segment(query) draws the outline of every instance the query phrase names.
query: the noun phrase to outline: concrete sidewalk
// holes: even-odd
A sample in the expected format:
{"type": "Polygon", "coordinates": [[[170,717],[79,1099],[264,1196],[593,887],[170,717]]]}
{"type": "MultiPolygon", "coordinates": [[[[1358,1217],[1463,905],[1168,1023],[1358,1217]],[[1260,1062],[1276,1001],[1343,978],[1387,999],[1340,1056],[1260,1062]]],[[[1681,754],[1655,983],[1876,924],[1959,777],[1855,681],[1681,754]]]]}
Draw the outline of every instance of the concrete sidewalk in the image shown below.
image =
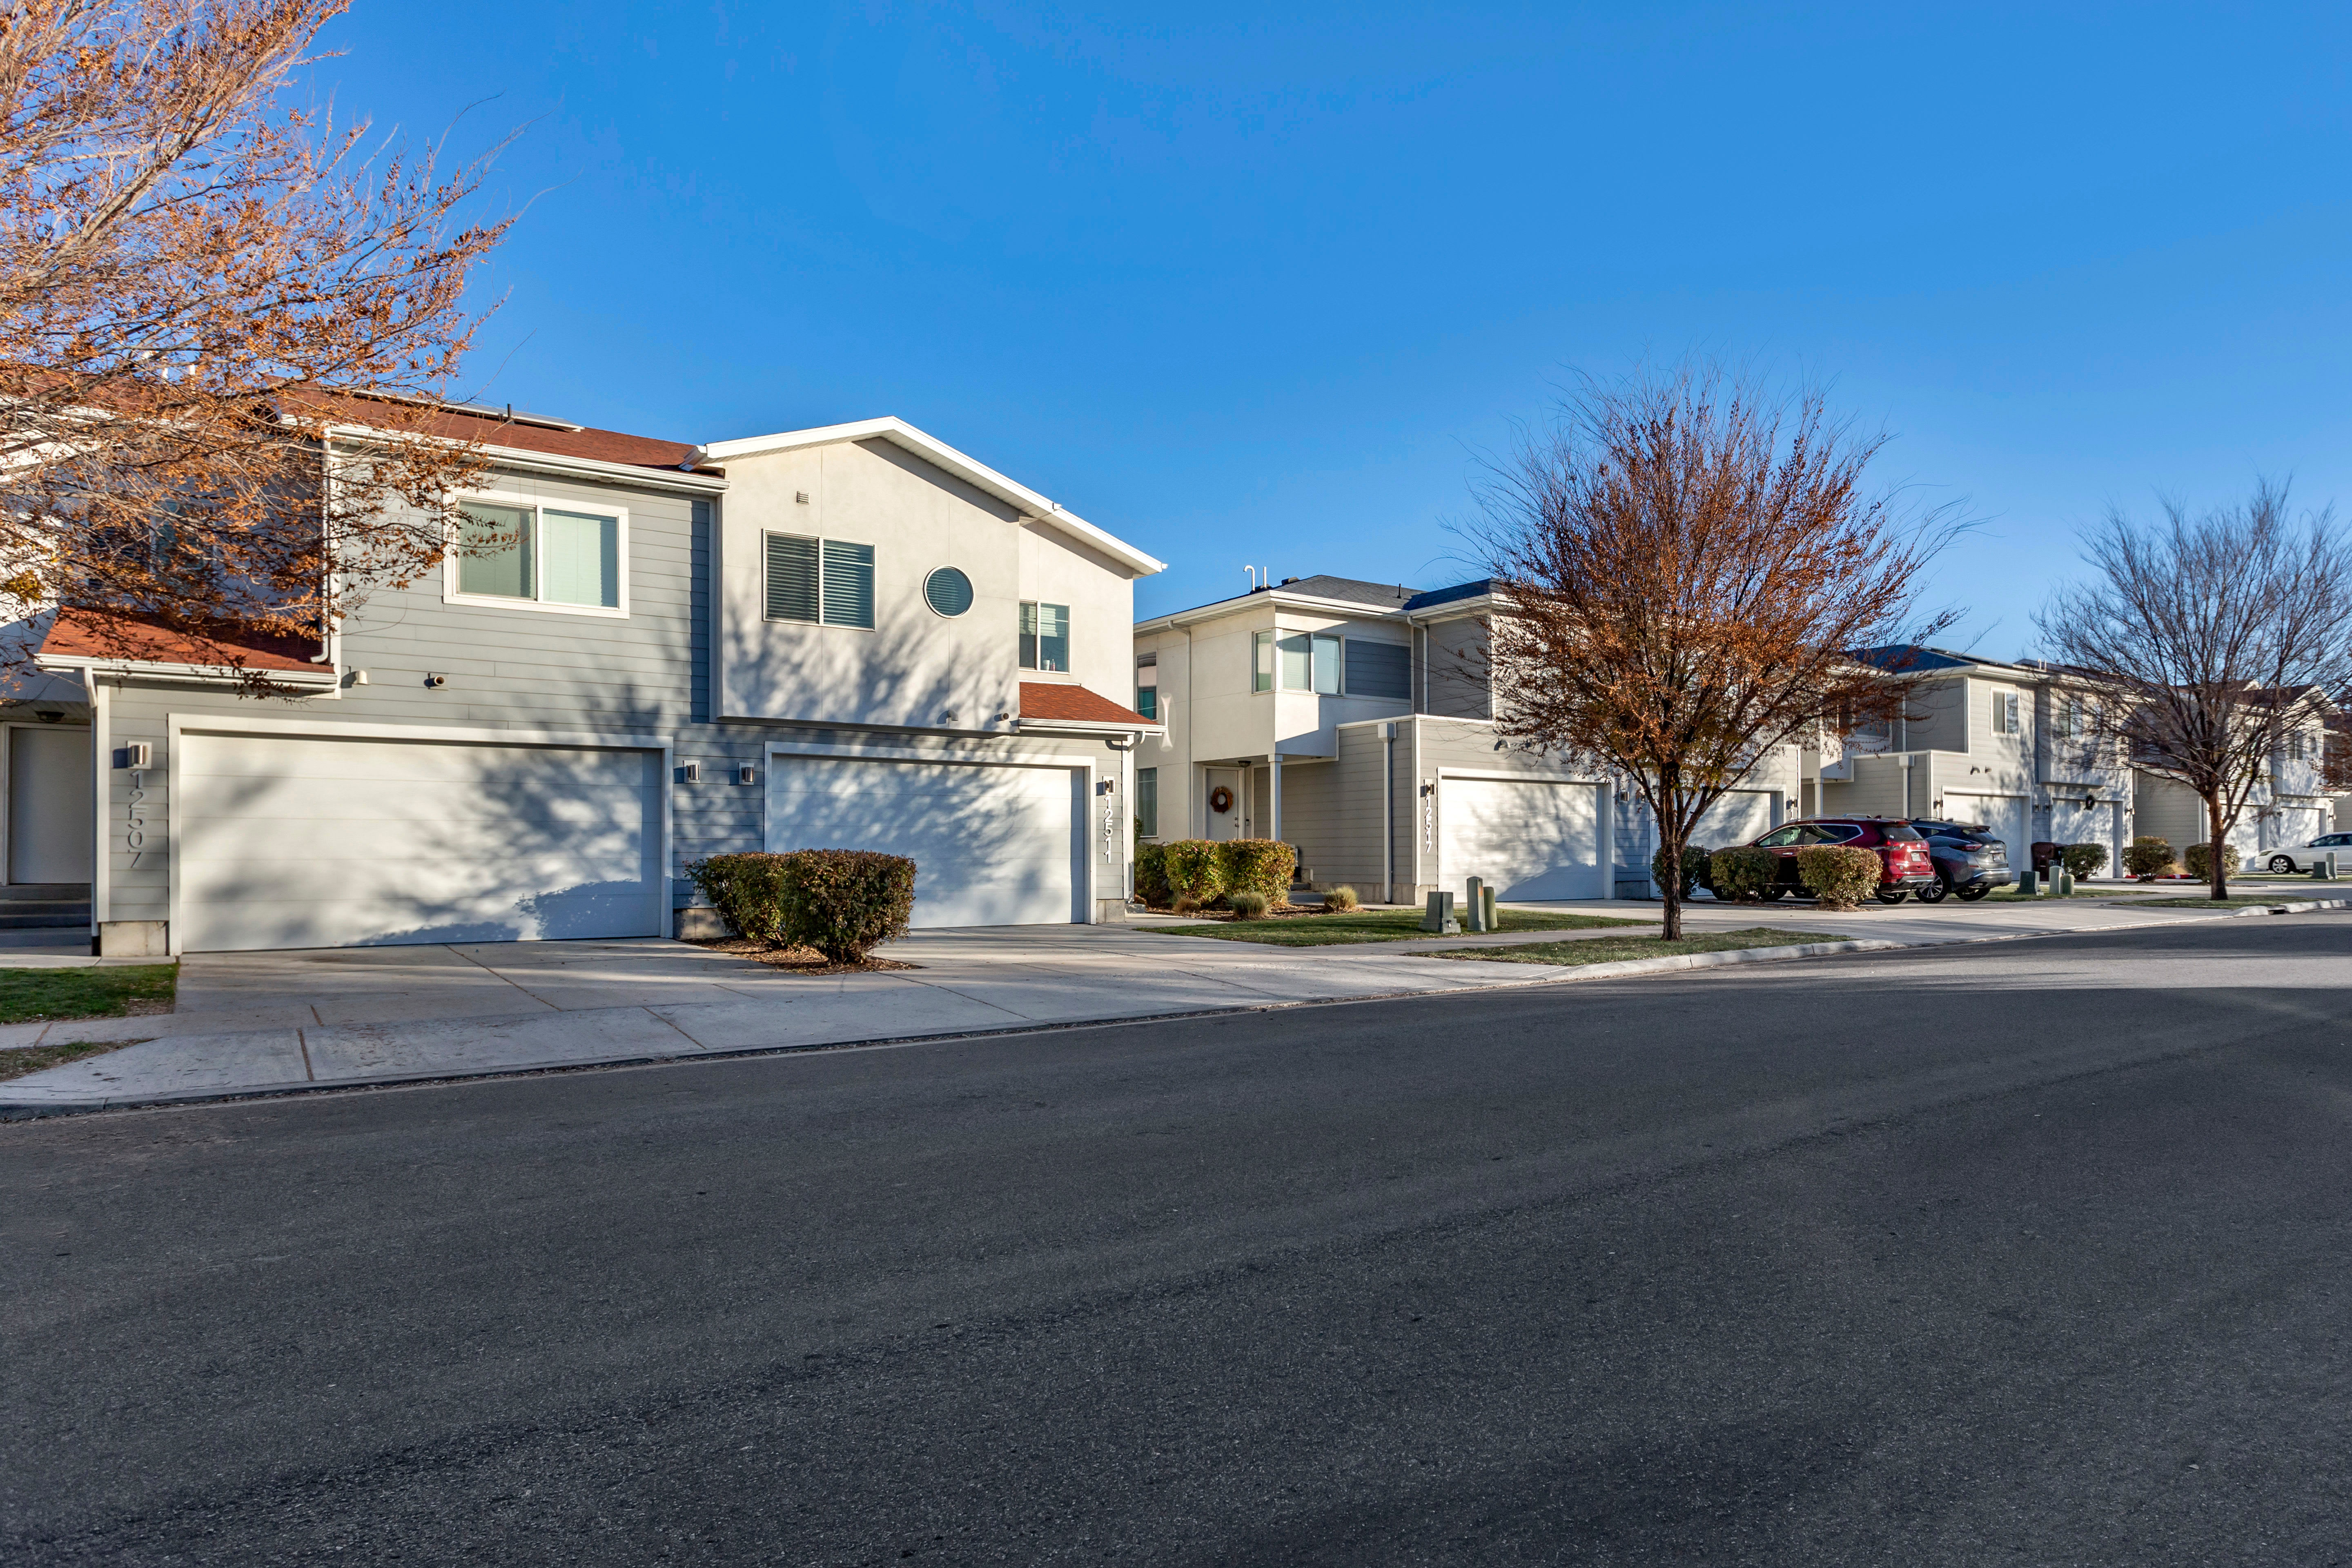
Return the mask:
{"type": "MultiPolygon", "coordinates": [[[[684,943],[657,940],[481,944],[194,955],[184,962],[175,1012],[167,1016],[0,1027],[0,1047],[79,1041],[139,1041],[121,1049],[0,1084],[0,1114],[76,1109],[753,1052],[917,1039],[1312,1003],[1540,984],[1597,976],[1591,972],[1433,957],[1444,949],[1636,934],[1642,928],[1504,933],[1319,948],[1286,948],[1153,933],[1135,926],[1176,923],[1151,916],[1127,925],[919,931],[887,951],[917,969],[824,976],[798,975],[684,943]]],[[[2139,910],[2082,901],[1930,909],[1911,905],[1826,914],[1801,905],[1688,906],[1685,925],[1694,933],[1752,925],[1910,946],[2066,933],[2227,917],[2201,910],[2139,910]]],[[[1622,919],[1654,914],[1654,906],[1601,901],[1570,907],[1622,919]]]]}

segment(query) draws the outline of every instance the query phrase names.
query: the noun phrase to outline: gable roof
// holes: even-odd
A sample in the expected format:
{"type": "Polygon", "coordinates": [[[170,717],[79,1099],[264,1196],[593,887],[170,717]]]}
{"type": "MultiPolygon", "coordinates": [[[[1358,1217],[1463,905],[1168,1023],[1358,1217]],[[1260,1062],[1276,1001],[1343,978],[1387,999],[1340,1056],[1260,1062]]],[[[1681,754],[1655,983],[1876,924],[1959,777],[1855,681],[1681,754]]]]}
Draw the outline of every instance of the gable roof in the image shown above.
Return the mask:
{"type": "Polygon", "coordinates": [[[703,444],[692,451],[693,465],[723,465],[730,460],[837,443],[883,439],[950,473],[1022,512],[1108,555],[1138,577],[1163,571],[1166,564],[1060,507],[1050,500],[894,416],[703,444]]]}
{"type": "Polygon", "coordinates": [[[1491,595],[1494,591],[1493,579],[1479,579],[1417,595],[1405,607],[1409,611],[1420,611],[1451,603],[1491,595]]]}
{"type": "Polygon", "coordinates": [[[1274,591],[1334,601],[1362,604],[1376,608],[1391,610],[1404,608],[1420,591],[1398,584],[1380,583],[1326,574],[1318,574],[1302,578],[1287,578],[1270,585],[1274,591]]]}

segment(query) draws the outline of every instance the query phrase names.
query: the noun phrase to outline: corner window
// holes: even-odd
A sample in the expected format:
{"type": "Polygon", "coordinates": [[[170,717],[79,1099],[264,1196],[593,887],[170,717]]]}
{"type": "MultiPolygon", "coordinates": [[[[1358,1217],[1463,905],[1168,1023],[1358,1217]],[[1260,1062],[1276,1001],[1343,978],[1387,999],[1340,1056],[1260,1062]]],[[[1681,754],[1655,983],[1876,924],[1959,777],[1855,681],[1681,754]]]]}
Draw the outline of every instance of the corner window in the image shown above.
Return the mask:
{"type": "Polygon", "coordinates": [[[1137,770],[1135,805],[1137,833],[1143,837],[1158,837],[1157,813],[1158,809],[1157,768],[1146,768],[1137,770]]]}
{"type": "Polygon", "coordinates": [[[872,545],[810,537],[771,533],[764,535],[764,617],[771,620],[873,629],[875,549],[872,545]]]}
{"type": "Polygon", "coordinates": [[[1341,639],[1335,636],[1299,633],[1278,638],[1280,680],[1283,689],[1336,695],[1341,691],[1341,639]]]}
{"type": "Polygon", "coordinates": [[[1020,668],[1066,673],[1069,669],[1069,615],[1068,606],[1023,601],[1020,605],[1020,668]]]}
{"type": "Polygon", "coordinates": [[[463,500],[457,546],[450,554],[444,595],[450,600],[573,613],[626,615],[626,514],[623,510],[547,505],[520,498],[463,500]]]}
{"type": "Polygon", "coordinates": [[[1253,637],[1252,689],[1255,693],[1274,690],[1276,662],[1276,640],[1273,632],[1257,632],[1253,637]]]}

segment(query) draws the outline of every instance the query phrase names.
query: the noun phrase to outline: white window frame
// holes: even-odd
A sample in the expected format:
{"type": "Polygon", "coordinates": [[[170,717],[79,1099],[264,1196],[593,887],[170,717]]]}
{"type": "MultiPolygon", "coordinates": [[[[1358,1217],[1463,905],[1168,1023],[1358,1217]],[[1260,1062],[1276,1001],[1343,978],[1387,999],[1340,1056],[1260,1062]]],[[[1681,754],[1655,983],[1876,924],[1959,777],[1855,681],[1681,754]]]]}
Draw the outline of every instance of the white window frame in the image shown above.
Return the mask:
{"type": "Polygon", "coordinates": [[[1066,618],[1062,637],[1066,650],[1066,662],[1074,663],[1076,658],[1074,626],[1076,616],[1071,605],[1054,605],[1041,599],[1036,601],[1016,600],[1015,655],[1017,669],[1028,675],[1071,677],[1076,673],[1071,669],[1047,669],[1044,664],[1043,609],[1049,607],[1060,610],[1066,618]],[[1019,613],[1033,609],[1037,612],[1039,629],[1035,635],[1034,664],[1020,664],[1019,638],[1023,635],[1019,629],[1019,613]]]}
{"type": "Polygon", "coordinates": [[[459,605],[617,619],[629,618],[631,540],[629,509],[618,505],[498,491],[467,491],[459,498],[458,507],[471,502],[528,509],[531,514],[534,595],[543,592],[545,552],[540,542],[541,512],[548,509],[617,519],[617,605],[588,605],[461,592],[460,580],[462,531],[457,533],[444,560],[444,603],[459,605]]]}
{"type": "Polygon", "coordinates": [[[2020,693],[2014,690],[1995,688],[1990,689],[1992,700],[1991,733],[1997,736],[2022,735],[2022,708],[2020,693]]]}

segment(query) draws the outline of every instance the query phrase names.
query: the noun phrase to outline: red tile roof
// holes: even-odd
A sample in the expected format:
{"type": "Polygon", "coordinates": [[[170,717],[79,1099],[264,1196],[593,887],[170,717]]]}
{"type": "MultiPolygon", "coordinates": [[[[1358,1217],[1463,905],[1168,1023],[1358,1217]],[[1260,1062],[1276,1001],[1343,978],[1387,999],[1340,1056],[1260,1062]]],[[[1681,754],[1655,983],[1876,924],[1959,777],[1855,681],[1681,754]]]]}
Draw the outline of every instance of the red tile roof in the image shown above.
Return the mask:
{"type": "MultiPolygon", "coordinates": [[[[441,407],[425,415],[418,426],[408,423],[415,411],[405,411],[398,427],[485,445],[662,469],[678,469],[696,449],[696,445],[589,428],[568,431],[441,407]]],[[[338,423],[361,426],[385,425],[385,405],[380,400],[337,394],[313,394],[310,404],[338,423]]]]}
{"type": "Polygon", "coordinates": [[[1157,722],[1078,685],[1024,681],[1019,684],[1019,717],[1040,721],[1068,721],[1148,726],[1157,722]]]}
{"type": "Polygon", "coordinates": [[[150,617],[69,608],[58,611],[39,648],[40,655],[165,664],[317,672],[323,668],[310,658],[320,650],[320,643],[304,639],[271,637],[242,629],[223,629],[205,634],[165,627],[150,617]]]}

